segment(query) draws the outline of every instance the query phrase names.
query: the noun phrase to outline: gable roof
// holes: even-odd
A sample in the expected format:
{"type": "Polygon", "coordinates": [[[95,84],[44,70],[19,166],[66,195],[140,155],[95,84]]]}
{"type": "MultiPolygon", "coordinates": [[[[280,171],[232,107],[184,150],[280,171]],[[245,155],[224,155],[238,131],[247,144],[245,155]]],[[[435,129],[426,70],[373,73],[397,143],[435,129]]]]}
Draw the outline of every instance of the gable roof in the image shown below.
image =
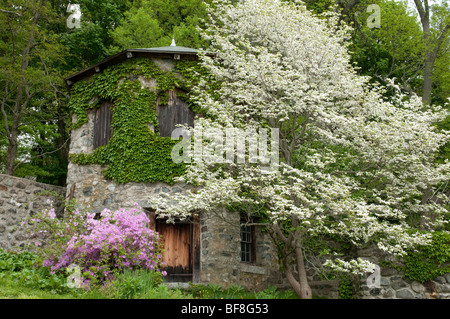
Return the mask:
{"type": "Polygon", "coordinates": [[[64,80],[69,89],[76,82],[100,72],[109,66],[117,64],[130,58],[139,57],[152,57],[172,59],[188,59],[193,60],[198,59],[197,55],[198,51],[195,49],[171,45],[172,46],[149,48],[127,49],[122,51],[84,69],[65,78],[64,80]]]}

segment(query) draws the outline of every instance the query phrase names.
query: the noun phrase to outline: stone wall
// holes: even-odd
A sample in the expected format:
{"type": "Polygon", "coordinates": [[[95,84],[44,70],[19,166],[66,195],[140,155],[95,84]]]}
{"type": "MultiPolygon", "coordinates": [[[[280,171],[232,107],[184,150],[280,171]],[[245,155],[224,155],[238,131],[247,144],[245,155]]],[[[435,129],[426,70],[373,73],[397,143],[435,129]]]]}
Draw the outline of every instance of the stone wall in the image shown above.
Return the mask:
{"type": "Polygon", "coordinates": [[[372,281],[368,281],[369,274],[355,281],[355,287],[356,293],[355,298],[360,299],[450,299],[450,273],[436,278],[432,280],[422,283],[405,278],[402,273],[391,267],[383,266],[380,265],[381,261],[388,261],[394,264],[399,264],[399,262],[395,257],[387,255],[376,248],[370,246],[370,248],[358,250],[358,256],[369,260],[380,267],[379,276],[379,282],[375,283],[372,281]]]}
{"type": "MultiPolygon", "coordinates": [[[[353,299],[450,299],[450,273],[438,277],[423,283],[406,278],[404,274],[392,267],[382,266],[382,261],[389,262],[397,266],[401,265],[400,260],[379,250],[375,245],[367,248],[355,250],[355,257],[359,257],[370,261],[379,267],[378,278],[378,282],[372,280],[375,273],[368,273],[362,276],[351,276],[353,288],[353,299]]],[[[322,280],[317,271],[318,267],[307,263],[307,275],[309,284],[315,297],[330,299],[339,299],[339,280],[322,280]]],[[[280,273],[281,279],[276,285],[280,288],[285,288],[289,289],[290,287],[284,275],[280,273]]],[[[294,266],[294,272],[296,275],[296,270],[294,266]]]]}
{"type": "Polygon", "coordinates": [[[8,250],[15,250],[24,247],[26,238],[23,227],[19,227],[22,220],[51,206],[47,202],[48,199],[52,200],[53,204],[56,209],[56,213],[60,216],[63,212],[62,200],[67,190],[63,187],[45,184],[26,179],[0,174],[0,248],[8,250]]]}
{"type": "Polygon", "coordinates": [[[278,285],[281,281],[281,276],[279,269],[277,253],[267,233],[263,232],[260,227],[255,226],[255,261],[251,263],[241,262],[240,231],[240,214],[221,211],[206,215],[202,215],[200,228],[201,234],[200,242],[201,246],[201,281],[207,283],[212,282],[219,283],[227,287],[233,284],[239,284],[251,290],[261,290],[271,286],[278,285]]]}
{"type": "Polygon", "coordinates": [[[135,202],[141,207],[146,208],[150,206],[149,201],[150,197],[159,193],[184,193],[189,187],[181,183],[177,183],[173,185],[169,185],[165,183],[138,183],[132,182],[123,184],[119,184],[114,181],[106,180],[101,172],[103,168],[99,165],[80,165],[70,162],[68,166],[67,191],[67,198],[74,198],[78,208],[92,212],[97,213],[106,208],[112,210],[116,210],[122,208],[129,209],[134,207],[135,202]]]}
{"type": "MultiPolygon", "coordinates": [[[[202,214],[200,218],[200,282],[207,283],[217,283],[226,286],[233,284],[240,284],[250,289],[262,289],[280,282],[280,277],[276,251],[272,245],[269,237],[259,229],[255,229],[256,257],[255,264],[240,263],[240,237],[239,214],[229,213],[225,216],[218,213],[208,215],[202,214]]],[[[69,163],[68,167],[67,198],[75,198],[78,208],[92,212],[97,213],[106,208],[113,210],[121,208],[130,209],[136,203],[143,208],[151,208],[149,200],[152,195],[162,193],[173,194],[186,192],[189,186],[181,183],[170,185],[163,183],[131,183],[119,184],[103,177],[101,165],[81,165],[69,163]]]]}

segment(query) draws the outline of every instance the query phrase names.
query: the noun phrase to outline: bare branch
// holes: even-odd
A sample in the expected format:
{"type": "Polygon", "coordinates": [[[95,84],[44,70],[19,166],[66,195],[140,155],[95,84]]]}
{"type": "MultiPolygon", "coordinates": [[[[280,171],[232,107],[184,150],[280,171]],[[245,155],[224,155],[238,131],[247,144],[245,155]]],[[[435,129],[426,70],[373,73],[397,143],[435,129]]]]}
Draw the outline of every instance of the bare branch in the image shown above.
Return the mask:
{"type": "Polygon", "coordinates": [[[0,8],[0,12],[11,14],[14,14],[18,16],[22,16],[20,13],[12,11],[1,9],[0,8]]]}

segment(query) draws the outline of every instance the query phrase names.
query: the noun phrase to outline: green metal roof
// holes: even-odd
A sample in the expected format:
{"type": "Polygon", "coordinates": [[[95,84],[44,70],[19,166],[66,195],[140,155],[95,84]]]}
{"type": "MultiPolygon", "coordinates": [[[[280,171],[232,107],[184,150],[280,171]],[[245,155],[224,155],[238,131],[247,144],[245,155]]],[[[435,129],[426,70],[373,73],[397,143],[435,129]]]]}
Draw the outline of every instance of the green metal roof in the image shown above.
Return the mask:
{"type": "Polygon", "coordinates": [[[199,52],[196,49],[171,45],[172,46],[149,48],[127,49],[109,57],[87,68],[69,76],[64,79],[68,87],[72,85],[76,82],[90,76],[103,70],[109,66],[120,63],[130,58],[139,57],[152,57],[172,59],[198,59],[197,53],[199,52]]]}
{"type": "Polygon", "coordinates": [[[136,50],[142,50],[148,52],[158,52],[177,53],[195,53],[199,52],[195,49],[185,47],[177,46],[166,46],[164,47],[147,48],[133,49],[136,50]]]}

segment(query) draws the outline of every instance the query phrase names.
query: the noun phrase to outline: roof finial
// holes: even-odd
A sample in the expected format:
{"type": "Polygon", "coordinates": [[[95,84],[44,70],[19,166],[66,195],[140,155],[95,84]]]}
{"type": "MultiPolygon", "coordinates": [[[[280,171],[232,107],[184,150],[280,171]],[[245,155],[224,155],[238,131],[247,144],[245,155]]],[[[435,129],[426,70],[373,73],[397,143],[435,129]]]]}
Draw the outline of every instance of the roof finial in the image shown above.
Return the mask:
{"type": "Polygon", "coordinates": [[[170,46],[176,46],[175,40],[176,39],[172,38],[172,42],[170,46]]]}

